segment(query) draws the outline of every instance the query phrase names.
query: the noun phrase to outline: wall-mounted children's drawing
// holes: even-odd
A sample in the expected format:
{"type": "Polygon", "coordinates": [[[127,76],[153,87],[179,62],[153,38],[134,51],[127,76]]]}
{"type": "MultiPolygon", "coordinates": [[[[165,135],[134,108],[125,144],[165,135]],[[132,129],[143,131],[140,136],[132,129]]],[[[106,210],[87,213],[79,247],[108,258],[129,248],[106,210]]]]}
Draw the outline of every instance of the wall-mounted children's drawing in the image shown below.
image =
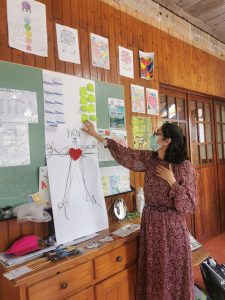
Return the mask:
{"type": "Polygon", "coordinates": [[[48,173],[47,166],[43,166],[39,168],[39,192],[42,198],[44,203],[48,205],[48,206],[51,205],[51,201],[50,194],[49,186],[48,173]]]}
{"type": "Polygon", "coordinates": [[[149,150],[150,148],[150,137],[152,134],[152,126],[151,119],[148,117],[137,117],[133,116],[132,119],[132,127],[133,143],[133,147],[134,149],[145,150],[149,150]]]}
{"type": "Polygon", "coordinates": [[[74,63],[79,64],[80,64],[80,54],[79,49],[78,32],[76,29],[66,26],[58,24],[56,24],[57,41],[58,51],[58,55],[60,60],[74,63]]]}
{"type": "Polygon", "coordinates": [[[148,53],[140,51],[139,52],[139,56],[140,68],[141,78],[148,80],[152,79],[154,75],[154,52],[150,52],[148,53]]]}
{"type": "Polygon", "coordinates": [[[109,127],[112,129],[125,129],[125,113],[124,100],[118,99],[109,98],[108,100],[109,110],[109,116],[110,122],[109,127]]]}
{"type": "Polygon", "coordinates": [[[29,165],[30,163],[30,155],[29,136],[28,123],[0,123],[0,167],[18,166],[29,165]]]}
{"type": "Polygon", "coordinates": [[[108,39],[104,37],[91,33],[90,37],[91,41],[91,47],[92,61],[92,65],[98,67],[108,69],[110,69],[109,49],[108,43],[108,39]]]}
{"type": "Polygon", "coordinates": [[[46,18],[46,9],[45,5],[36,1],[30,0],[7,0],[7,14],[8,22],[9,44],[10,47],[18,49],[25,52],[47,57],[48,53],[47,39],[46,18]]]}
{"type": "Polygon", "coordinates": [[[46,137],[46,156],[47,160],[49,181],[57,242],[59,244],[108,228],[108,221],[103,192],[102,189],[97,154],[96,140],[86,134],[82,131],[81,112],[80,108],[81,104],[81,91],[84,87],[92,90],[92,95],[95,99],[95,82],[90,80],[48,71],[43,71],[44,90],[52,85],[47,82],[54,82],[56,77],[61,86],[63,98],[65,123],[53,127],[52,129],[46,126],[45,139],[46,137]]]}
{"type": "Polygon", "coordinates": [[[134,78],[134,73],[133,56],[133,51],[120,46],[119,47],[119,69],[120,75],[131,78],[134,78]]]}
{"type": "Polygon", "coordinates": [[[145,113],[145,98],[144,87],[137,85],[135,85],[131,84],[131,96],[132,112],[143,113],[145,113]]]}
{"type": "Polygon", "coordinates": [[[147,112],[148,114],[159,115],[159,107],[158,94],[158,90],[146,88],[146,96],[147,108],[147,112]]]}

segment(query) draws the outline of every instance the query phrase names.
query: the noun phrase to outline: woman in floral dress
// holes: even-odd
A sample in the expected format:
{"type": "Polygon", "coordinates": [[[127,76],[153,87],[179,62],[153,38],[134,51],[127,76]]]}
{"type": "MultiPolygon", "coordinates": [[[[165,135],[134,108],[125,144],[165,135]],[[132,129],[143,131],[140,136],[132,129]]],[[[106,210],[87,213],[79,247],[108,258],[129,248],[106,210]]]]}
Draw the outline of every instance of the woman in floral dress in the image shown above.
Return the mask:
{"type": "Polygon", "coordinates": [[[194,170],[191,164],[187,159],[186,139],[183,135],[182,131],[178,126],[168,123],[163,124],[161,128],[151,137],[150,142],[153,151],[139,150],[134,150],[123,146],[110,139],[105,139],[96,133],[93,124],[85,121],[83,130],[105,144],[116,161],[123,166],[131,170],[138,172],[145,172],[144,186],[145,204],[142,215],[140,234],[139,255],[136,300],[193,300],[193,281],[189,235],[185,219],[185,214],[194,213],[196,202],[196,178],[194,170]]]}

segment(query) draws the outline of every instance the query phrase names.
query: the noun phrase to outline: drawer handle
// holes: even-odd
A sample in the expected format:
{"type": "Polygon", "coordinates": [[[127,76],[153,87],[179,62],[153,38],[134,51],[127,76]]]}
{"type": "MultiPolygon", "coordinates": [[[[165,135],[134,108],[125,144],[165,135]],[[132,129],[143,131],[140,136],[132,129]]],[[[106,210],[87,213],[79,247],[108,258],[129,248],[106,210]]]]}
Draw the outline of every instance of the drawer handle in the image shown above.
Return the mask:
{"type": "Polygon", "coordinates": [[[66,289],[68,287],[68,283],[67,282],[63,282],[61,285],[62,290],[63,289],[66,289]]]}
{"type": "Polygon", "coordinates": [[[117,262],[121,262],[122,260],[122,256],[117,256],[116,259],[117,262]]]}

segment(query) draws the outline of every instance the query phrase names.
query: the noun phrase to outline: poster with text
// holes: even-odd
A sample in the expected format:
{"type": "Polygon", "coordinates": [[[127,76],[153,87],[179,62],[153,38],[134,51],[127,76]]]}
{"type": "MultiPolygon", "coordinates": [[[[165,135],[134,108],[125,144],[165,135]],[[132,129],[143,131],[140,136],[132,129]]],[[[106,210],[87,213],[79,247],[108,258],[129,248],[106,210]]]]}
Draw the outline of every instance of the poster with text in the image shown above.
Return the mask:
{"type": "Polygon", "coordinates": [[[109,98],[108,101],[109,112],[110,122],[109,127],[112,129],[125,129],[125,113],[124,100],[112,98],[109,98]]]}
{"type": "Polygon", "coordinates": [[[120,75],[131,78],[134,78],[134,73],[133,56],[133,51],[120,46],[119,47],[119,69],[120,75]]]}
{"type": "Polygon", "coordinates": [[[152,126],[151,119],[148,117],[137,117],[133,116],[132,119],[132,127],[133,143],[133,147],[134,149],[145,150],[149,150],[150,148],[150,137],[152,134],[152,126]]]}
{"type": "Polygon", "coordinates": [[[36,1],[30,0],[7,0],[7,16],[8,24],[9,46],[16,49],[21,50],[21,51],[46,57],[48,56],[47,34],[46,21],[46,8],[45,4],[36,1]]]}

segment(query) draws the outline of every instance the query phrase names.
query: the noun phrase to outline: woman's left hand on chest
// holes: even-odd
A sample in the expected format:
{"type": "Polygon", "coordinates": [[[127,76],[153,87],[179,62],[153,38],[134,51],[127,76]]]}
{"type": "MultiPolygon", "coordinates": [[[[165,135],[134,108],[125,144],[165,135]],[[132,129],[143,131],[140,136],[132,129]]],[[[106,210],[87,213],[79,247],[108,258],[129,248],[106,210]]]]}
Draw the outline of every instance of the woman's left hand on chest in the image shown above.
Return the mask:
{"type": "Polygon", "coordinates": [[[176,179],[175,179],[171,164],[169,164],[169,168],[164,167],[159,165],[156,167],[156,175],[164,180],[171,186],[176,182],[176,179]]]}

